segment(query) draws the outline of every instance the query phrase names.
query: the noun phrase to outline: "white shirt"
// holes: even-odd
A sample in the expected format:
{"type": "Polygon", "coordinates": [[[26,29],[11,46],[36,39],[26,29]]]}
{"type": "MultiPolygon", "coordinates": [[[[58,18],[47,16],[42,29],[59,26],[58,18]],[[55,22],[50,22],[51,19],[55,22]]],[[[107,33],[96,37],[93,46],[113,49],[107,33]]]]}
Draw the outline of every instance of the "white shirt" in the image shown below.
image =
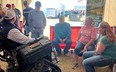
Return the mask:
{"type": "Polygon", "coordinates": [[[7,38],[15,42],[22,44],[26,44],[30,42],[32,42],[36,39],[34,38],[30,38],[26,36],[17,29],[15,28],[14,28],[10,30],[8,34],[7,38]]]}

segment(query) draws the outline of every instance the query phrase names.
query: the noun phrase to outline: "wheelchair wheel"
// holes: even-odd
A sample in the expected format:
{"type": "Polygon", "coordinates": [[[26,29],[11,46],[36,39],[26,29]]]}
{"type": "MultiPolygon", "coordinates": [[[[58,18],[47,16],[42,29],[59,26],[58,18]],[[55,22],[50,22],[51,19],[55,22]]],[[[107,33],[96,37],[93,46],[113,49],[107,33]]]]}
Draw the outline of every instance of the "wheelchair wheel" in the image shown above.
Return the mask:
{"type": "Polygon", "coordinates": [[[37,62],[30,72],[61,72],[61,69],[57,66],[46,60],[41,60],[37,62]]]}

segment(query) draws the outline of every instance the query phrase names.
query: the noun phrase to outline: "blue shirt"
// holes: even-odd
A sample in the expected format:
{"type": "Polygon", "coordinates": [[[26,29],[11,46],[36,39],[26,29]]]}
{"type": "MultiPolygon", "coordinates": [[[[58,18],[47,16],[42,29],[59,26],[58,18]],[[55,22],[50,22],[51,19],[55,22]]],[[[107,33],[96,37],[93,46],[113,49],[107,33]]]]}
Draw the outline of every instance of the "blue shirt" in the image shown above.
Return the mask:
{"type": "Polygon", "coordinates": [[[71,36],[71,28],[69,23],[64,22],[63,24],[58,23],[56,24],[54,29],[55,37],[55,38],[59,39],[70,38],[71,36]]]}

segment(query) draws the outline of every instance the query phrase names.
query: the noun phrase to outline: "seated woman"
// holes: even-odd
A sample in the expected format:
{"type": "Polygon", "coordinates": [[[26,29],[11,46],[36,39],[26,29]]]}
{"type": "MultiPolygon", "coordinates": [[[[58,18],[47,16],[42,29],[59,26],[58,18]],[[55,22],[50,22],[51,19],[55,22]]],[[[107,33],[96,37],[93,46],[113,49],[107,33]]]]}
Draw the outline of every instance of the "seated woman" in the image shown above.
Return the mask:
{"type": "Polygon", "coordinates": [[[103,66],[110,65],[108,64],[112,63],[112,60],[116,59],[116,37],[113,33],[111,29],[109,24],[106,22],[102,22],[99,27],[99,30],[98,30],[100,34],[100,36],[101,36],[99,40],[95,51],[90,51],[84,52],[83,57],[84,58],[83,63],[85,70],[85,72],[95,72],[94,66],[102,67],[103,66]]]}
{"type": "Polygon", "coordinates": [[[72,68],[74,69],[75,68],[78,66],[78,57],[80,54],[81,53],[85,51],[89,51],[87,50],[91,51],[89,50],[94,50],[94,42],[96,38],[97,34],[96,28],[92,25],[93,21],[92,18],[86,18],[85,24],[80,30],[79,35],[77,39],[77,43],[74,51],[74,58],[75,62],[72,68]]]}

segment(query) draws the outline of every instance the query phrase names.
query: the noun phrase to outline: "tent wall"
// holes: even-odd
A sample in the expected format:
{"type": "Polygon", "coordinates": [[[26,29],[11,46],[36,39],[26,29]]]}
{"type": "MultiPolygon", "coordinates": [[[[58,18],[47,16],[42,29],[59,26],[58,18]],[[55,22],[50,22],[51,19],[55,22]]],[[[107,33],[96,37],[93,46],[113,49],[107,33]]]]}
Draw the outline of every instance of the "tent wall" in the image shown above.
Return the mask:
{"type": "Polygon", "coordinates": [[[105,3],[104,14],[103,19],[104,17],[104,21],[106,21],[112,26],[116,26],[116,0],[106,0],[105,3]]]}
{"type": "MultiPolygon", "coordinates": [[[[21,12],[24,8],[23,3],[23,1],[26,1],[24,0],[0,0],[0,2],[3,6],[4,8],[8,2],[10,4],[15,4],[16,8],[20,9],[21,12]]],[[[26,0],[30,3],[32,0],[26,0]]]]}
{"type": "Polygon", "coordinates": [[[10,4],[15,4],[16,8],[20,9],[22,12],[22,1],[20,0],[0,0],[0,4],[1,2],[4,8],[8,2],[10,4]]]}

